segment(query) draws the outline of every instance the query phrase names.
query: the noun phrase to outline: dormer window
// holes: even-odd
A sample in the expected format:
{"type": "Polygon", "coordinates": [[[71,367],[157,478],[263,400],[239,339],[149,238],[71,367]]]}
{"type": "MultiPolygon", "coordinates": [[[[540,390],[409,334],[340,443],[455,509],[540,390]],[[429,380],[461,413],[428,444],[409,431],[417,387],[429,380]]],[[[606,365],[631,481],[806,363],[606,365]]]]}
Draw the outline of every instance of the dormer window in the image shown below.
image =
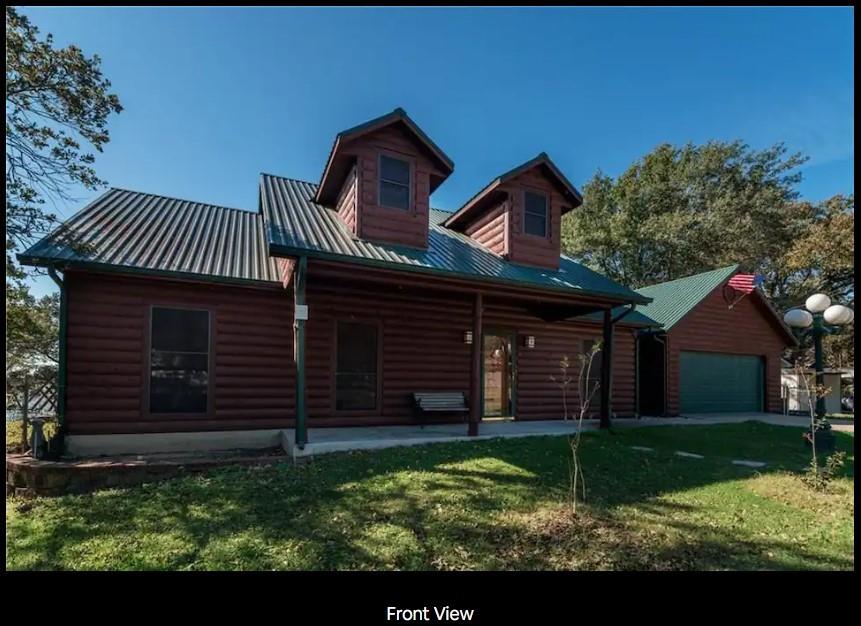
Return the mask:
{"type": "Polygon", "coordinates": [[[410,162],[408,161],[381,154],[380,161],[379,202],[380,206],[405,210],[410,210],[410,183],[410,162]]]}
{"type": "Polygon", "coordinates": [[[548,214],[548,209],[547,196],[543,194],[526,191],[524,203],[524,233],[531,235],[538,236],[543,238],[547,238],[548,214]]]}

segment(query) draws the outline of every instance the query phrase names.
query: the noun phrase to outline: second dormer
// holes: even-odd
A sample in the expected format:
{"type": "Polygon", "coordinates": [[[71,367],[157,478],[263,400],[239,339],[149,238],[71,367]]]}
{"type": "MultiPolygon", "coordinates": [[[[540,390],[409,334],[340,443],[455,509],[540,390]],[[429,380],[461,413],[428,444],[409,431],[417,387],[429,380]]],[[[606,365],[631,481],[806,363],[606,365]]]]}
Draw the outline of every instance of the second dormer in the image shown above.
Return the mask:
{"type": "Polygon", "coordinates": [[[388,114],[337,134],[315,198],[316,202],[337,211],[340,218],[356,237],[372,241],[422,248],[427,248],[430,194],[453,172],[453,162],[409,117],[403,109],[399,108],[388,114]]]}
{"type": "Polygon", "coordinates": [[[549,269],[558,269],[561,247],[561,216],[582,204],[582,196],[554,164],[545,152],[496,178],[444,222],[444,226],[463,233],[510,262],[549,269]]]}

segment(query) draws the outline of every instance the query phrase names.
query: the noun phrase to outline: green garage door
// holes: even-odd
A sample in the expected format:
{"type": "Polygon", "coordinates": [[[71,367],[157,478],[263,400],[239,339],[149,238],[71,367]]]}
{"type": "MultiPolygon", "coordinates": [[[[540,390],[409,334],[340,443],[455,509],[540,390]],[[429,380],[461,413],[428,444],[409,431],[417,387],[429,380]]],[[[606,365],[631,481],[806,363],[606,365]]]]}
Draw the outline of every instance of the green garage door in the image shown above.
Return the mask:
{"type": "Polygon", "coordinates": [[[763,410],[763,362],[761,357],[724,354],[682,351],[680,357],[680,413],[731,412],[758,412],[763,410]]]}

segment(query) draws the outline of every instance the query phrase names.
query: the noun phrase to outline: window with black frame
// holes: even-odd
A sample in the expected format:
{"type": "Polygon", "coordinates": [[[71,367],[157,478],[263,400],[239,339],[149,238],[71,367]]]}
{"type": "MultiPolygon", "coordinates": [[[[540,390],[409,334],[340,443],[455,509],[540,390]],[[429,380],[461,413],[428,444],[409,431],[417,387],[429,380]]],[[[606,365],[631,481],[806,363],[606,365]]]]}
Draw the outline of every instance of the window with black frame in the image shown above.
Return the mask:
{"type": "Polygon", "coordinates": [[[378,346],[378,327],[373,324],[350,322],[338,322],[337,329],[336,388],[336,409],[345,411],[354,410],[375,410],[377,406],[378,346]]]}
{"type": "Polygon", "coordinates": [[[525,206],[524,231],[528,234],[543,237],[547,237],[547,225],[548,221],[547,214],[547,198],[544,194],[529,192],[525,192],[525,206]]]}
{"type": "Polygon", "coordinates": [[[382,206],[406,210],[410,209],[410,162],[385,155],[380,155],[380,177],[379,204],[382,206]]]}
{"type": "Polygon", "coordinates": [[[210,315],[208,311],[153,307],[151,322],[151,343],[149,409],[152,414],[178,413],[206,413],[208,400],[210,337],[210,315]]]}

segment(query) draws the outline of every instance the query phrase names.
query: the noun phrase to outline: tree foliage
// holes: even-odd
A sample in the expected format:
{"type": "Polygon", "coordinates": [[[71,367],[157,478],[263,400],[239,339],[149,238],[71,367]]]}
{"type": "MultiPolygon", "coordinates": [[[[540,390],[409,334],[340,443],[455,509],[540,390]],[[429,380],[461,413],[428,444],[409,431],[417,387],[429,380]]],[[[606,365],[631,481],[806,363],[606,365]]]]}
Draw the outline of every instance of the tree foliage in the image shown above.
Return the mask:
{"type": "Polygon", "coordinates": [[[57,216],[45,209],[46,199],[53,202],[71,200],[69,192],[75,184],[94,189],[104,185],[93,169],[94,155],[90,150],[101,151],[110,138],[107,128],[107,117],[122,110],[118,97],[109,92],[110,82],[102,76],[99,56],[88,57],[75,45],[55,49],[52,34],[40,39],[38,28],[14,8],[6,6],[6,213],[7,269],[12,253],[55,225],[57,216]]]}
{"type": "MultiPolygon", "coordinates": [[[[780,310],[801,304],[809,293],[824,291],[837,301],[854,305],[854,196],[836,196],[822,203],[799,201],[796,187],[802,177],[798,169],[807,159],[800,154],[790,154],[782,143],[763,150],[754,150],[742,142],[711,142],[701,145],[660,145],[614,179],[598,171],[584,187],[584,204],[563,219],[563,246],[570,255],[623,284],[640,287],[738,263],[743,269],[765,275],[764,292],[780,310]]],[[[852,360],[851,341],[845,335],[828,338],[831,363],[840,358],[844,365],[852,360]]]]}
{"type": "Polygon", "coordinates": [[[58,317],[59,299],[57,294],[35,299],[29,291],[26,271],[15,262],[14,254],[57,224],[57,217],[46,209],[46,202],[71,201],[70,190],[77,184],[94,190],[103,184],[93,169],[94,151],[100,152],[109,140],[107,121],[111,113],[119,113],[122,109],[117,96],[109,92],[110,82],[101,75],[99,56],[88,57],[75,45],[57,49],[50,34],[40,39],[39,30],[14,8],[6,6],[6,370],[7,394],[22,372],[52,371],[57,360],[58,317]]]}

